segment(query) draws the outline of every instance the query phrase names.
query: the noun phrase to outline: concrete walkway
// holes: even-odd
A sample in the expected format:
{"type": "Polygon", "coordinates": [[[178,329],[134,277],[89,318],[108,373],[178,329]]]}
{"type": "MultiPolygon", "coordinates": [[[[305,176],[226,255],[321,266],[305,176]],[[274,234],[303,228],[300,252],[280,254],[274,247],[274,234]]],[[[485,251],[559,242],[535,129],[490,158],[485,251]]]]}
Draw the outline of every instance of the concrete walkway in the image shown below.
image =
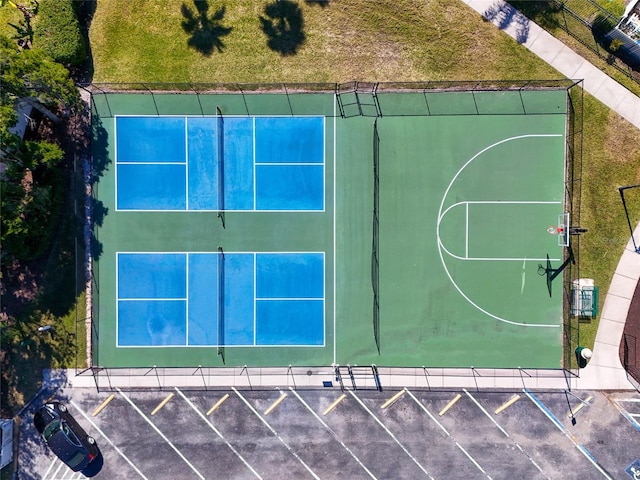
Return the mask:
{"type": "MultiPolygon", "coordinates": [[[[462,0],[469,6],[568,78],[577,80],[583,79],[583,89],[616,112],[640,130],[640,98],[631,92],[527,18],[523,14],[504,2],[492,0],[462,0]]],[[[606,296],[593,351],[593,356],[587,367],[580,372],[580,378],[570,380],[574,387],[584,389],[633,389],[619,360],[619,348],[627,315],[636,286],[640,276],[640,256],[636,253],[630,240],[623,253],[606,296]]],[[[639,226],[634,235],[640,235],[639,226]]]]}
{"type": "Polygon", "coordinates": [[[542,59],[568,78],[577,80],[584,79],[583,89],[635,126],[640,129],[640,98],[631,92],[548,33],[511,6],[500,0],[463,0],[466,4],[542,59]]]}

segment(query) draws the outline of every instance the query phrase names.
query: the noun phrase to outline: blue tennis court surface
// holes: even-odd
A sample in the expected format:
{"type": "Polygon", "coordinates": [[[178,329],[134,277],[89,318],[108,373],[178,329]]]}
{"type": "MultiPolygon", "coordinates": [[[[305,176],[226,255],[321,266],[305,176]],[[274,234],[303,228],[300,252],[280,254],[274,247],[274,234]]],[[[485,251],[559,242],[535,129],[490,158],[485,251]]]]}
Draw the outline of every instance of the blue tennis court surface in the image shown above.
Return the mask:
{"type": "Polygon", "coordinates": [[[199,252],[195,253],[117,253],[117,345],[121,347],[163,346],[325,346],[325,253],[239,253],[199,252]]]}
{"type": "Polygon", "coordinates": [[[325,211],[325,118],[320,116],[282,117],[232,117],[116,116],[116,210],[150,211],[325,211]]]}

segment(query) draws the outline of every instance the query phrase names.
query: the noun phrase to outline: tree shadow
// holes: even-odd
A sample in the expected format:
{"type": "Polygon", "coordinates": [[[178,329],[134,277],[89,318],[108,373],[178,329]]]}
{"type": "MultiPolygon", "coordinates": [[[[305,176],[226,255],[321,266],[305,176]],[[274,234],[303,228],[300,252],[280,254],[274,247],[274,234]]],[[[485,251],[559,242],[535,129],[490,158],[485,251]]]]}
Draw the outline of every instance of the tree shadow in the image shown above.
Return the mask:
{"type": "Polygon", "coordinates": [[[297,4],[289,0],[281,0],[270,4],[265,7],[265,16],[259,16],[263,31],[268,38],[267,44],[270,49],[277,52],[282,56],[295,55],[298,49],[306,40],[306,36],[303,31],[304,23],[301,9],[297,4]]]}
{"type": "Polygon", "coordinates": [[[311,5],[312,4],[320,6],[322,8],[328,7],[331,0],[305,0],[305,4],[306,3],[311,5]]]}
{"type": "Polygon", "coordinates": [[[224,6],[217,10],[213,15],[209,16],[208,12],[209,8],[208,0],[194,0],[196,12],[191,9],[184,3],[181,6],[181,12],[184,18],[181,24],[184,31],[191,35],[187,42],[188,46],[193,48],[206,56],[210,56],[216,50],[221,53],[224,49],[224,44],[221,38],[231,34],[232,27],[226,27],[222,25],[226,10],[224,6]]]}

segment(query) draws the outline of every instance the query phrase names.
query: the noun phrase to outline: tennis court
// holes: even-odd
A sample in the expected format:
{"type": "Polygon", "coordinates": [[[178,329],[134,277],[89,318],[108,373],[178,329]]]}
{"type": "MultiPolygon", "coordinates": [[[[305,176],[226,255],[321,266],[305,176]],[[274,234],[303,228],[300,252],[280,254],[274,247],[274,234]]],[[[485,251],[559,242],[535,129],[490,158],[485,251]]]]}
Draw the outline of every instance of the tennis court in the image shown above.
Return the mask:
{"type": "Polygon", "coordinates": [[[354,365],[518,368],[561,368],[563,352],[563,285],[548,285],[539,268],[563,263],[568,237],[564,228],[570,225],[565,202],[565,160],[567,117],[567,89],[525,91],[449,92],[398,92],[350,97],[333,93],[259,94],[104,94],[93,96],[94,164],[103,165],[93,195],[105,214],[94,230],[98,253],[94,259],[94,364],[107,367],[174,366],[219,366],[354,365]]]}

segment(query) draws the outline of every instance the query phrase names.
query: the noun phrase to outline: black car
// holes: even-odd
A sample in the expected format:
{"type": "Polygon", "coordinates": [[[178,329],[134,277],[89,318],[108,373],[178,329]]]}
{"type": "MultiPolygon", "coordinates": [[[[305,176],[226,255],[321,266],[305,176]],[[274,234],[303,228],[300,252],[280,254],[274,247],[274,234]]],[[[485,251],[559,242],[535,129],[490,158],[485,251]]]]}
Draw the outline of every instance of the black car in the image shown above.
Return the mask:
{"type": "Polygon", "coordinates": [[[93,437],[89,436],[71,415],[63,404],[53,401],[40,407],[34,416],[34,425],[52,451],[73,471],[80,471],[84,476],[89,477],[95,476],[101,470],[103,463],[103,457],[93,437]]]}

